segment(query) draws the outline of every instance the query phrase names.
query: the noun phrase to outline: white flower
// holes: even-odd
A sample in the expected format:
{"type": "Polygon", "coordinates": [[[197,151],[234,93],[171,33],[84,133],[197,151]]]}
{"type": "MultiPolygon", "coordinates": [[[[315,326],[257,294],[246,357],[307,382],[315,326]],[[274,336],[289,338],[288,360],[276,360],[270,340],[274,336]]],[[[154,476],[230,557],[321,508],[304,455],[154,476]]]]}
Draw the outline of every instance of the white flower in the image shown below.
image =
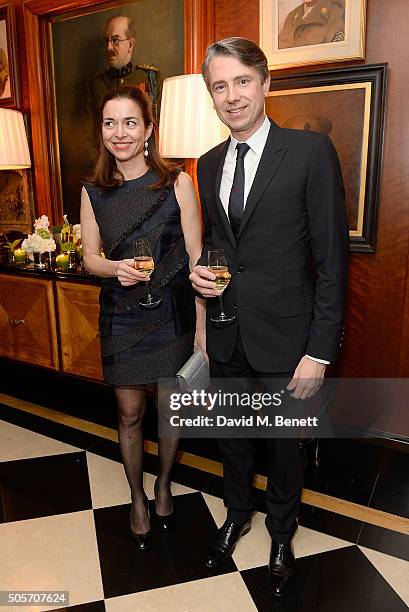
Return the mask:
{"type": "Polygon", "coordinates": [[[47,216],[46,215],[42,215],[41,217],[35,220],[34,225],[34,230],[36,231],[40,229],[46,229],[46,231],[49,227],[49,221],[47,216]]]}
{"type": "Polygon", "coordinates": [[[55,251],[56,247],[55,241],[51,238],[44,239],[36,233],[31,234],[23,241],[22,248],[29,254],[36,252],[42,253],[47,252],[51,252],[55,251]]]}

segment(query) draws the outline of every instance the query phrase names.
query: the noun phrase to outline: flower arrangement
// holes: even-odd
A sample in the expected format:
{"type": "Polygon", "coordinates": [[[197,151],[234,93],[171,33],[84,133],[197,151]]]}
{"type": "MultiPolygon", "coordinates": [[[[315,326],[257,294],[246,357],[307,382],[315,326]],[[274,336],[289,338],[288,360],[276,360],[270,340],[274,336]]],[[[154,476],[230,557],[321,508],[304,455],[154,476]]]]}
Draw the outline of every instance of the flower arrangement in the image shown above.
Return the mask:
{"type": "Polygon", "coordinates": [[[49,221],[47,215],[43,215],[34,221],[34,232],[25,239],[22,244],[22,248],[30,255],[34,253],[54,252],[56,248],[56,244],[49,229],[49,221]]]}

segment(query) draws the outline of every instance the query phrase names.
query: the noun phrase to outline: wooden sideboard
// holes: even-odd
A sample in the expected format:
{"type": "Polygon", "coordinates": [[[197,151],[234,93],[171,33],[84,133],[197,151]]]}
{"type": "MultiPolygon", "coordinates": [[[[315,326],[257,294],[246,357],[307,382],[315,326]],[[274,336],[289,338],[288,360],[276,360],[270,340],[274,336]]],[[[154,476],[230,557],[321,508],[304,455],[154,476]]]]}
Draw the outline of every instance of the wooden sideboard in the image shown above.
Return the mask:
{"type": "Polygon", "coordinates": [[[83,274],[62,275],[51,272],[38,272],[27,269],[21,270],[6,266],[0,268],[0,356],[95,380],[103,380],[100,358],[98,322],[99,305],[98,300],[100,287],[97,279],[83,274]]]}

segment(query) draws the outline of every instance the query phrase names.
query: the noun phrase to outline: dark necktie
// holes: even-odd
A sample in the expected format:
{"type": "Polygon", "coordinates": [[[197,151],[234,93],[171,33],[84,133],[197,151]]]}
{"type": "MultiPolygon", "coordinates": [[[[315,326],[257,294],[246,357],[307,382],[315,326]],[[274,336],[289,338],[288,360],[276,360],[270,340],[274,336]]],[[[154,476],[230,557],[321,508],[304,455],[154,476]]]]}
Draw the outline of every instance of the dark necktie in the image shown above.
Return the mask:
{"type": "Polygon", "coordinates": [[[250,148],[247,143],[238,143],[236,146],[237,154],[235,171],[229,199],[228,214],[232,229],[235,236],[237,237],[239,230],[244,207],[244,186],[245,182],[244,165],[244,157],[250,148]]]}

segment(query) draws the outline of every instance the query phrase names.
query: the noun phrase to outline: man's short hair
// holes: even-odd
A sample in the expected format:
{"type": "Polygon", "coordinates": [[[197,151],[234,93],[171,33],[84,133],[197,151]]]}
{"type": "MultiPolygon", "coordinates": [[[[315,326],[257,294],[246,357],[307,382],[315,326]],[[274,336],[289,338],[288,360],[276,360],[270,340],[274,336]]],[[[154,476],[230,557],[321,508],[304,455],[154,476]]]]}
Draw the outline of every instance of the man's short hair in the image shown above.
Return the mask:
{"type": "Polygon", "coordinates": [[[135,38],[136,36],[136,29],[134,20],[132,17],[125,15],[118,14],[111,17],[106,21],[105,28],[107,27],[109,23],[115,19],[120,17],[126,19],[127,25],[126,23],[126,28],[125,33],[127,38],[135,38]]]}
{"type": "Polygon", "coordinates": [[[239,37],[230,37],[211,44],[206,50],[204,60],[202,66],[202,75],[208,89],[210,88],[209,77],[209,65],[211,60],[218,56],[230,56],[235,58],[243,64],[251,67],[257,70],[261,77],[263,84],[269,75],[267,59],[260,47],[253,42],[245,38],[239,37]]]}

